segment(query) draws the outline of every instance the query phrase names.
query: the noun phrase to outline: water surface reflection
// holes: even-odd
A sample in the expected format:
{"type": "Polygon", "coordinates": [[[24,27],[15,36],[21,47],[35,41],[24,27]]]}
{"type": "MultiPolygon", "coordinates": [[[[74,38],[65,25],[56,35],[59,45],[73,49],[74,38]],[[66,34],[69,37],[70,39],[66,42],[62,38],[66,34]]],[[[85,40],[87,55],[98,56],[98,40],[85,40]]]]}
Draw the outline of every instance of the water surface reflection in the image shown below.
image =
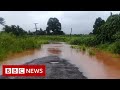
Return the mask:
{"type": "Polygon", "coordinates": [[[115,58],[111,56],[113,55],[103,52],[97,52],[95,56],[91,56],[86,52],[85,52],[78,50],[70,48],[70,45],[63,43],[58,43],[54,44],[49,44],[43,45],[41,49],[38,49],[30,50],[20,53],[15,54],[10,56],[5,60],[0,62],[0,70],[1,72],[2,64],[23,64],[27,62],[32,61],[34,59],[43,57],[52,55],[56,55],[63,58],[67,59],[70,62],[78,67],[79,67],[80,71],[82,71],[85,76],[89,78],[100,79],[105,79],[110,78],[108,79],[116,78],[120,78],[120,58],[115,58]]]}

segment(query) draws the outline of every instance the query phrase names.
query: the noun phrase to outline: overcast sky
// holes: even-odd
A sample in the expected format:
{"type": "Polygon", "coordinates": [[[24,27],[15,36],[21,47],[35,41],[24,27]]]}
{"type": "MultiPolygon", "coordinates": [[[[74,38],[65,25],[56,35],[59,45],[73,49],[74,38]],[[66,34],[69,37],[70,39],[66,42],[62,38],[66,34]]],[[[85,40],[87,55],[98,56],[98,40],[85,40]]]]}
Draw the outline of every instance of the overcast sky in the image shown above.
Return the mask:
{"type": "MultiPolygon", "coordinates": [[[[5,19],[6,23],[6,25],[18,25],[24,29],[24,30],[29,31],[27,30],[34,31],[35,31],[34,27],[35,29],[34,23],[38,23],[37,26],[38,28],[42,28],[44,31],[47,25],[47,22],[50,17],[54,17],[58,18],[62,25],[62,29],[66,34],[70,33],[70,28],[73,28],[73,34],[87,34],[92,31],[93,27],[93,25],[95,21],[96,18],[100,17],[105,20],[107,19],[107,18],[110,14],[110,12],[114,12],[112,13],[115,14],[120,13],[120,11],[0,11],[0,17],[3,17],[5,19]]],[[[1,31],[2,27],[0,24],[0,29],[1,31]]]]}

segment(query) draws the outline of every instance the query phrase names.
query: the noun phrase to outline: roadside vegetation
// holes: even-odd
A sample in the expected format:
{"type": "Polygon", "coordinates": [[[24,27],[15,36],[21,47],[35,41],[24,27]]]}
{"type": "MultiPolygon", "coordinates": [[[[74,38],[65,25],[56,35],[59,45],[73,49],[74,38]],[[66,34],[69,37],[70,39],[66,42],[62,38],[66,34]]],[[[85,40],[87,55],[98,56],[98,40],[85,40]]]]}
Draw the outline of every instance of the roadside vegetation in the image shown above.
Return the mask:
{"type": "Polygon", "coordinates": [[[91,34],[87,35],[82,35],[78,37],[74,37],[68,42],[73,45],[77,45],[79,46],[84,45],[86,47],[91,47],[98,48],[98,49],[113,53],[118,54],[120,54],[120,14],[111,15],[113,14],[111,12],[111,14],[107,19],[106,21],[101,19],[100,17],[97,18],[93,26],[93,31],[89,33],[91,34]]]}
{"type": "Polygon", "coordinates": [[[95,55],[95,50],[94,52],[93,48],[97,48],[97,49],[113,53],[119,55],[120,53],[120,14],[111,15],[113,14],[111,13],[109,17],[108,17],[106,21],[99,17],[95,20],[95,22],[93,26],[93,31],[88,34],[81,34],[73,35],[73,33],[70,37],[70,35],[66,35],[61,29],[61,24],[57,18],[51,18],[48,20],[46,30],[43,30],[41,27],[40,29],[33,32],[29,30],[30,31],[27,31],[23,30],[20,26],[12,25],[11,26],[5,25],[5,22],[3,18],[0,18],[0,24],[4,26],[4,27],[0,33],[0,60],[4,59],[8,55],[11,53],[14,53],[23,51],[29,49],[36,48],[40,48],[42,44],[46,44],[53,41],[60,42],[65,42],[69,44],[71,44],[71,48],[75,48],[84,51],[88,50],[89,54],[91,55],[95,55]]]}
{"type": "Polygon", "coordinates": [[[46,40],[41,39],[43,38],[37,37],[32,37],[26,36],[22,37],[18,37],[10,33],[0,33],[0,60],[6,58],[10,53],[14,53],[23,51],[28,49],[39,48],[41,47],[41,44],[45,44],[49,42],[46,40]]]}

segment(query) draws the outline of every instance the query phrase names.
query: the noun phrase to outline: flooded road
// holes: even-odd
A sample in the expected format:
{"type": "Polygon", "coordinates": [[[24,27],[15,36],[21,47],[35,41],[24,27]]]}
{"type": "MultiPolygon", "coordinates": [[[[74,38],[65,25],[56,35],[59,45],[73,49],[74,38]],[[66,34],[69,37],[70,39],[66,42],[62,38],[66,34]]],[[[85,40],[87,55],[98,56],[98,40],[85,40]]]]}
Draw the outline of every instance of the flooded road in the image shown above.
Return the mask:
{"type": "Polygon", "coordinates": [[[24,63],[32,61],[34,59],[41,58],[47,56],[55,56],[55,55],[68,60],[70,62],[78,67],[81,72],[83,72],[84,76],[85,76],[90,79],[115,79],[120,78],[120,58],[116,58],[111,55],[104,52],[97,52],[95,56],[91,56],[87,53],[89,52],[84,52],[79,50],[70,48],[70,45],[63,43],[58,43],[56,44],[47,44],[42,46],[41,49],[30,50],[20,53],[19,53],[12,55],[8,58],[6,60],[0,61],[0,74],[2,74],[1,69],[2,71],[2,65],[5,64],[24,64],[24,63]]]}

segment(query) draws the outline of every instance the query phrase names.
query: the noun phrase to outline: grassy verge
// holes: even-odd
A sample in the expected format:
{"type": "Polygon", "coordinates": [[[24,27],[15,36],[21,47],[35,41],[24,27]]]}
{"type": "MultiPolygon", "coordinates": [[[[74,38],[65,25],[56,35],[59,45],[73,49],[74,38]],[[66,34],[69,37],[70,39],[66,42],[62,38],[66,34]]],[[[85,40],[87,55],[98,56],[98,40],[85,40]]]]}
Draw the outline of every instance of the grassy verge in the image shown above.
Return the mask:
{"type": "Polygon", "coordinates": [[[41,44],[45,44],[48,43],[48,40],[45,40],[40,37],[33,37],[27,36],[21,37],[17,37],[11,34],[5,33],[0,33],[0,60],[4,59],[5,58],[11,53],[21,52],[28,49],[39,48],[41,47],[41,44]]]}
{"type": "MultiPolygon", "coordinates": [[[[118,41],[111,43],[107,43],[103,44],[95,45],[96,44],[95,39],[95,37],[91,35],[81,35],[77,36],[73,35],[71,38],[69,35],[51,35],[47,36],[49,35],[33,36],[23,36],[19,37],[12,35],[14,34],[6,33],[0,33],[0,60],[4,59],[5,58],[11,53],[21,52],[28,49],[39,48],[40,48],[42,44],[46,44],[52,41],[59,42],[65,42],[69,44],[71,44],[71,48],[75,48],[83,51],[89,50],[88,51],[90,55],[95,55],[95,50],[94,52],[93,48],[97,48],[97,49],[113,53],[118,54],[120,54],[120,41],[118,41]]],[[[117,57],[120,55],[115,55],[115,57],[117,57]]]]}
{"type": "Polygon", "coordinates": [[[21,52],[29,49],[40,48],[42,44],[48,44],[48,43],[53,41],[56,42],[65,42],[69,41],[69,36],[65,35],[48,35],[50,36],[46,35],[33,36],[31,35],[32,36],[28,35],[24,36],[19,36],[19,37],[14,35],[10,33],[2,33],[1,31],[0,36],[0,60],[2,60],[8,56],[10,55],[8,54],[14,53],[21,52]]]}
{"type": "Polygon", "coordinates": [[[99,44],[97,46],[94,38],[94,36],[87,35],[87,36],[72,37],[68,42],[68,43],[72,45],[71,48],[83,49],[84,50],[88,49],[89,54],[91,55],[95,55],[95,50],[94,52],[93,48],[97,48],[96,49],[104,51],[109,53],[116,54],[115,56],[118,57],[120,53],[120,41],[116,41],[111,43],[99,44]]]}
{"type": "Polygon", "coordinates": [[[95,47],[101,50],[115,54],[120,54],[120,41],[116,41],[118,42],[111,43],[107,43],[98,45],[99,46],[95,47]]]}

